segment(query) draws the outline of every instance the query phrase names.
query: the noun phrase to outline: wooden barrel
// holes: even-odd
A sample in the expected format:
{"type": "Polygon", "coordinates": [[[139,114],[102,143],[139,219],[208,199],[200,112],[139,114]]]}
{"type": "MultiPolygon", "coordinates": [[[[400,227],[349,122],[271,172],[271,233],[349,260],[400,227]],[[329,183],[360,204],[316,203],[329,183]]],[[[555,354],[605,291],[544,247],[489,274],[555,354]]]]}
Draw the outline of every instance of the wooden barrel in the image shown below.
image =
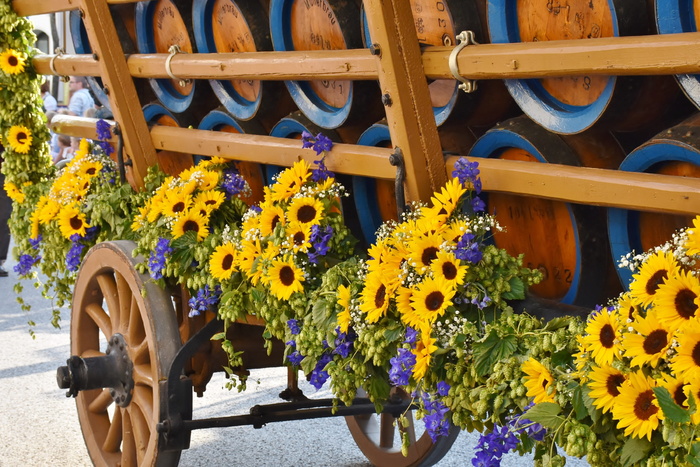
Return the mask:
{"type": "MultiPolygon", "coordinates": [[[[670,107],[677,90],[668,84],[668,77],[660,76],[652,77],[630,76],[622,77],[592,76],[568,77],[518,80],[505,80],[506,86],[522,110],[535,121],[551,131],[563,134],[572,134],[581,132],[598,122],[610,130],[634,131],[639,127],[658,119],[658,115],[670,107]]],[[[655,33],[655,29],[646,0],[569,0],[565,2],[490,0],[488,4],[489,33],[493,43],[504,43],[643,35],[655,33]]]]}
{"type": "MultiPolygon", "coordinates": [[[[436,123],[438,127],[447,121],[459,121],[462,125],[477,126],[491,126],[499,120],[517,115],[517,107],[500,80],[485,80],[478,83],[478,91],[468,94],[458,89],[458,82],[453,79],[440,79],[429,82],[429,90],[436,123]]],[[[465,30],[473,31],[478,43],[488,43],[485,21],[480,12],[479,3],[486,5],[486,0],[480,0],[465,2],[458,0],[410,0],[410,5],[414,20],[418,40],[421,47],[432,46],[456,46],[456,35],[465,30]]],[[[366,48],[374,42],[370,35],[364,8],[362,8],[363,39],[366,48]]]]}
{"type": "MultiPolygon", "coordinates": [[[[700,0],[656,0],[656,21],[659,34],[668,34],[688,32],[697,32],[700,19],[700,0]]],[[[682,74],[675,76],[687,96],[699,109],[700,107],[700,75],[682,74]]]]}
{"type": "MultiPolygon", "coordinates": [[[[494,243],[514,255],[524,253],[524,263],[531,268],[539,269],[544,276],[542,282],[532,287],[531,292],[543,298],[581,306],[591,307],[609,297],[610,278],[617,280],[609,254],[608,241],[606,236],[605,211],[599,207],[573,204],[544,199],[500,193],[488,193],[486,197],[487,211],[494,214],[507,231],[494,233],[494,243]]],[[[499,124],[479,138],[470,152],[470,157],[483,157],[614,169],[624,157],[624,153],[610,133],[594,130],[578,135],[558,135],[547,131],[523,115],[499,124]]]]}
{"type": "MultiPolygon", "coordinates": [[[[259,0],[205,0],[195,2],[193,6],[193,27],[197,48],[200,53],[218,53],[268,51],[272,50],[267,11],[259,0]]],[[[238,120],[246,121],[256,117],[269,131],[274,123],[295,110],[295,105],[282,83],[275,81],[247,80],[209,80],[211,88],[223,106],[238,120]]]]}
{"type": "MultiPolygon", "coordinates": [[[[239,122],[231,115],[222,109],[217,109],[206,115],[197,128],[205,130],[210,130],[233,133],[262,134],[263,130],[261,126],[254,121],[244,122],[239,122]]],[[[234,162],[239,172],[247,181],[251,189],[251,194],[243,199],[249,206],[260,202],[264,199],[263,187],[265,186],[265,179],[262,165],[257,163],[242,161],[234,162]]],[[[203,156],[195,156],[195,162],[201,160],[203,156]]]]}
{"type": "MultiPolygon", "coordinates": [[[[159,168],[169,175],[176,176],[184,170],[193,166],[193,158],[191,154],[186,154],[172,151],[160,150],[156,152],[159,168]]],[[[144,116],[148,125],[158,125],[176,127],[182,126],[177,117],[162,105],[158,103],[151,103],[143,107],[144,116]]]]}
{"type": "MultiPolygon", "coordinates": [[[[191,26],[192,2],[187,0],[152,0],[137,3],[135,13],[135,21],[139,53],[147,54],[154,53],[169,53],[170,46],[177,45],[183,53],[191,53],[196,52],[194,39],[191,26]]],[[[213,108],[219,105],[208,84],[194,80],[186,81],[167,78],[168,79],[150,79],[149,82],[159,101],[170,111],[179,114],[186,113],[197,122],[213,108]]]]}
{"type": "MultiPolygon", "coordinates": [[[[359,2],[354,0],[270,0],[270,28],[274,50],[278,51],[303,50],[336,50],[362,48],[359,2]]],[[[366,126],[382,117],[383,110],[380,100],[379,88],[375,82],[368,82],[344,80],[314,80],[310,81],[285,81],[288,90],[299,109],[315,124],[322,128],[331,129],[362,122],[366,126]]]]}
{"type": "MultiPolygon", "coordinates": [[[[685,177],[700,178],[700,114],[697,114],[685,121],[659,134],[630,153],[618,168],[625,171],[655,173],[685,177]]],[[[609,236],[613,261],[617,262],[624,255],[633,250],[640,253],[670,240],[675,230],[692,225],[693,216],[667,214],[616,209],[608,209],[609,236]]],[[[625,286],[631,281],[632,275],[630,269],[618,269],[619,278],[625,286]]]]}

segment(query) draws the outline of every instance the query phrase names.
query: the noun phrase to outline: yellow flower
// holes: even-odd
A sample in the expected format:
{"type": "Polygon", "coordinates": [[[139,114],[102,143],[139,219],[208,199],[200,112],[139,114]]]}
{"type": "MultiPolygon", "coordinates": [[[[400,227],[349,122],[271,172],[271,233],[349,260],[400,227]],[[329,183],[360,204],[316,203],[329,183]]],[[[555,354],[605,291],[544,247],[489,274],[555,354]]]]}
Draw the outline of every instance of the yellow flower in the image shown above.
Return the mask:
{"type": "Polygon", "coordinates": [[[656,381],[644,375],[642,370],[629,375],[627,380],[620,389],[620,393],[612,409],[613,418],[618,421],[617,428],[625,428],[624,435],[639,438],[647,437],[650,441],[652,433],[659,425],[659,421],[664,418],[663,413],[660,409],[652,388],[656,386],[656,381]]]}
{"type": "Polygon", "coordinates": [[[4,73],[13,75],[18,74],[24,71],[25,63],[25,58],[24,54],[18,52],[12,49],[8,49],[0,54],[0,68],[4,73]]]}
{"type": "Polygon", "coordinates": [[[456,244],[461,238],[464,234],[470,232],[470,225],[468,220],[462,219],[456,219],[448,224],[445,229],[443,233],[443,238],[447,241],[456,244]]]}
{"type": "Polygon", "coordinates": [[[444,314],[448,306],[452,305],[452,298],[455,293],[455,288],[447,281],[441,278],[427,278],[414,289],[411,299],[412,306],[416,313],[424,321],[428,323],[434,323],[436,319],[444,314]]]}
{"type": "Polygon", "coordinates": [[[425,272],[430,267],[432,262],[437,258],[437,254],[440,250],[440,247],[443,242],[442,236],[438,234],[429,234],[414,239],[409,246],[411,265],[417,269],[421,273],[425,272]]]}
{"type": "Polygon", "coordinates": [[[273,201],[282,201],[287,199],[299,192],[303,184],[307,181],[311,174],[310,170],[310,166],[305,160],[299,160],[292,167],[287,169],[280,173],[275,183],[271,188],[270,197],[273,201]]]}
{"type": "Polygon", "coordinates": [[[27,127],[20,125],[13,125],[10,129],[7,136],[7,141],[9,145],[16,153],[27,154],[31,146],[32,140],[32,133],[27,127]]]}
{"type": "Polygon", "coordinates": [[[390,301],[391,294],[383,280],[381,275],[377,273],[370,273],[366,276],[364,288],[360,296],[360,310],[367,314],[366,320],[370,323],[376,323],[387,311],[390,301]]]}
{"type": "Polygon", "coordinates": [[[103,166],[101,162],[97,161],[92,161],[84,160],[80,165],[76,174],[77,176],[81,177],[92,178],[98,175],[99,171],[102,170],[103,166]]]}
{"type": "Polygon", "coordinates": [[[194,187],[199,189],[202,191],[208,191],[213,189],[219,184],[219,174],[216,172],[205,170],[198,166],[186,170],[180,173],[179,178],[184,181],[190,182],[194,182],[194,187]]]}
{"type": "Polygon", "coordinates": [[[691,320],[684,328],[677,337],[679,345],[676,349],[677,352],[671,361],[670,366],[677,377],[688,380],[700,375],[700,322],[697,320],[691,320]]]}
{"type": "Polygon", "coordinates": [[[674,257],[672,252],[668,252],[658,251],[647,258],[645,262],[640,266],[639,272],[633,275],[633,280],[630,286],[630,293],[633,298],[640,301],[643,306],[650,305],[656,296],[659,286],[665,282],[668,278],[678,274],[679,267],[674,257]]]}
{"type": "MultiPolygon", "coordinates": [[[[700,401],[700,375],[696,375],[696,376],[690,379],[686,385],[682,385],[682,389],[684,398],[681,396],[678,398],[683,400],[683,404],[677,404],[683,407],[688,407],[689,405],[688,400],[692,394],[692,396],[696,404],[700,401]]],[[[692,423],[697,425],[700,424],[700,413],[697,411],[691,415],[691,419],[692,423]]],[[[672,397],[675,394],[671,392],[672,397]]],[[[676,399],[674,396],[674,402],[676,399]]]]}
{"type": "Polygon", "coordinates": [[[700,255],[700,215],[697,215],[693,221],[693,227],[686,230],[688,237],[684,246],[688,250],[687,253],[689,255],[700,255]]]}
{"type": "Polygon", "coordinates": [[[620,387],[626,380],[625,375],[615,368],[609,365],[605,365],[601,367],[594,367],[590,373],[590,380],[587,384],[591,390],[589,394],[593,401],[593,405],[601,410],[605,413],[611,411],[620,393],[620,387]]]}
{"type": "Polygon", "coordinates": [[[455,257],[453,253],[449,252],[439,251],[436,260],[433,261],[431,265],[431,270],[433,271],[434,277],[443,279],[455,288],[464,283],[464,278],[468,268],[468,264],[461,264],[461,261],[455,257]]]}
{"type": "MultiPolygon", "coordinates": [[[[675,403],[682,407],[688,407],[688,397],[686,393],[686,385],[685,380],[676,378],[669,374],[664,374],[663,379],[660,385],[668,390],[675,403]]],[[[696,395],[696,401],[700,400],[696,395]]]]}
{"type": "Polygon", "coordinates": [[[196,233],[197,241],[201,241],[209,235],[207,220],[200,212],[192,210],[185,212],[174,221],[171,231],[174,240],[182,236],[187,232],[192,231],[196,233]]]}
{"type": "Polygon", "coordinates": [[[61,233],[65,238],[70,239],[71,236],[76,234],[82,237],[85,235],[86,229],[90,227],[87,223],[85,214],[79,210],[76,204],[72,204],[61,209],[58,215],[58,223],[61,233]]]}
{"type": "Polygon", "coordinates": [[[416,343],[416,348],[412,350],[413,353],[416,357],[416,363],[413,369],[413,377],[416,382],[422,379],[429,368],[432,354],[439,348],[435,345],[436,340],[428,333],[421,332],[421,339],[416,343]]]}
{"type": "Polygon", "coordinates": [[[198,165],[198,167],[203,169],[207,169],[213,166],[220,165],[227,163],[227,160],[223,158],[216,156],[212,156],[211,158],[204,160],[200,161],[198,165]]]}
{"type": "Polygon", "coordinates": [[[258,259],[262,252],[262,247],[259,240],[252,241],[244,239],[241,243],[241,250],[237,258],[239,269],[245,273],[253,285],[256,285],[260,282],[262,274],[262,269],[258,263],[258,259]]]}
{"type": "Polygon", "coordinates": [[[661,284],[658,289],[654,302],[658,315],[659,320],[666,324],[669,329],[680,329],[690,321],[698,318],[697,311],[700,304],[700,279],[696,276],[690,273],[683,271],[679,271],[679,273],[668,278],[665,283],[661,284]]]}
{"type": "Polygon", "coordinates": [[[552,387],[554,379],[548,369],[538,361],[531,357],[530,359],[524,362],[521,368],[525,376],[524,386],[528,389],[526,396],[532,397],[535,404],[543,402],[554,402],[555,389],[552,387]]]}
{"type": "Polygon", "coordinates": [[[290,257],[286,256],[282,259],[273,260],[267,274],[267,280],[270,285],[270,292],[278,298],[288,301],[292,294],[296,292],[303,292],[304,272],[296,266],[290,257]]]}
{"type": "Polygon", "coordinates": [[[601,366],[611,364],[619,354],[621,337],[620,332],[619,315],[617,311],[609,311],[606,308],[592,314],[588,321],[585,331],[584,341],[587,347],[590,351],[595,363],[601,366]]]}
{"type": "Polygon", "coordinates": [[[225,195],[223,192],[212,190],[198,193],[194,199],[194,205],[204,205],[208,212],[210,213],[219,207],[225,200],[225,195]]]}
{"type": "Polygon", "coordinates": [[[442,187],[440,192],[435,192],[431,200],[434,206],[429,210],[432,215],[441,216],[449,217],[458,206],[462,196],[466,193],[466,189],[461,184],[458,179],[453,178],[443,187],[442,187]]]}
{"type": "Polygon", "coordinates": [[[176,190],[167,194],[160,207],[163,215],[170,217],[176,217],[180,216],[192,207],[192,195],[176,190]]]}
{"type": "Polygon", "coordinates": [[[311,236],[311,224],[304,224],[297,222],[291,222],[286,229],[286,236],[294,251],[306,252],[311,246],[310,238],[311,236]]]}
{"type": "Polygon", "coordinates": [[[30,234],[31,238],[36,239],[38,238],[40,233],[39,228],[40,227],[39,212],[40,211],[36,210],[31,214],[30,218],[31,224],[31,232],[30,234]]]}
{"type": "Polygon", "coordinates": [[[60,205],[55,201],[45,196],[42,196],[39,201],[37,205],[38,219],[41,224],[47,224],[55,219],[61,209],[60,205]]]}
{"type": "Polygon", "coordinates": [[[219,280],[225,280],[230,278],[235,269],[237,251],[234,244],[230,243],[227,243],[217,247],[210,257],[209,268],[213,277],[219,280]]]}
{"type": "Polygon", "coordinates": [[[262,204],[262,210],[259,215],[259,224],[260,234],[264,237],[271,235],[278,224],[286,225],[286,223],[284,210],[279,206],[271,204],[262,204]]]}
{"type": "Polygon", "coordinates": [[[323,205],[320,200],[310,197],[299,197],[292,200],[288,209],[287,217],[290,222],[296,222],[312,224],[318,224],[323,217],[323,205]]]}
{"type": "Polygon", "coordinates": [[[9,198],[15,202],[19,203],[23,203],[26,197],[24,193],[18,189],[18,188],[14,183],[10,182],[5,182],[4,188],[9,198]]]}
{"type": "Polygon", "coordinates": [[[149,211],[149,207],[147,202],[147,206],[139,207],[139,212],[134,218],[131,225],[131,229],[134,233],[139,230],[146,225],[146,218],[149,211]]]}
{"type": "Polygon", "coordinates": [[[672,337],[668,328],[661,324],[654,310],[650,310],[645,318],[640,318],[630,324],[631,331],[624,334],[622,345],[626,357],[631,358],[630,366],[641,366],[648,364],[652,367],[656,367],[661,359],[665,357],[667,351],[670,347],[672,342],[672,337]]]}
{"type": "Polygon", "coordinates": [[[337,293],[337,302],[341,309],[341,310],[338,314],[337,318],[339,329],[341,333],[347,333],[351,322],[350,303],[351,297],[350,292],[350,288],[342,284],[338,286],[337,293]]]}
{"type": "MultiPolygon", "coordinates": [[[[91,145],[88,139],[82,138],[79,144],[79,149],[75,152],[73,156],[72,163],[76,163],[81,162],[84,157],[91,152],[91,145]]],[[[100,166],[101,169],[101,163],[100,166]]]]}

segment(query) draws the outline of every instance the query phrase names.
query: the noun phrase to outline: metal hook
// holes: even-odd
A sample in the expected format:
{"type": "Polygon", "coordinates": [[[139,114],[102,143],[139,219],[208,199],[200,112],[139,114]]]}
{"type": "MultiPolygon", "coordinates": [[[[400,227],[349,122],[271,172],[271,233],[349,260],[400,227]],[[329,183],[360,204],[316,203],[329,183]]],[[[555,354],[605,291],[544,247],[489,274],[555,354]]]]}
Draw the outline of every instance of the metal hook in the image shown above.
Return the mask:
{"type": "Polygon", "coordinates": [[[174,56],[180,53],[185,53],[180,49],[179,45],[175,44],[170,46],[168,50],[170,54],[166,59],[165,66],[166,72],[171,79],[177,80],[179,85],[183,87],[187,85],[193,81],[190,79],[183,79],[178,77],[174,75],[171,69],[171,61],[174,56]]]}
{"type": "Polygon", "coordinates": [[[55,68],[55,59],[65,54],[65,50],[58,46],[55,50],[55,55],[52,56],[49,63],[49,66],[52,73],[60,77],[61,81],[68,82],[70,78],[64,75],[60,75],[55,68]]]}
{"type": "Polygon", "coordinates": [[[397,167],[395,181],[395,194],[397,205],[397,211],[399,215],[405,211],[406,207],[405,200],[404,183],[406,175],[405,167],[402,152],[399,147],[395,147],[394,153],[390,155],[389,161],[392,166],[397,167]]]}
{"type": "Polygon", "coordinates": [[[460,89],[467,93],[474,92],[477,88],[476,80],[471,80],[463,78],[459,70],[459,66],[457,60],[458,55],[462,49],[469,45],[479,45],[475,40],[474,31],[463,31],[455,37],[458,40],[458,44],[450,54],[448,61],[450,70],[456,80],[460,81],[459,88],[460,89]]]}

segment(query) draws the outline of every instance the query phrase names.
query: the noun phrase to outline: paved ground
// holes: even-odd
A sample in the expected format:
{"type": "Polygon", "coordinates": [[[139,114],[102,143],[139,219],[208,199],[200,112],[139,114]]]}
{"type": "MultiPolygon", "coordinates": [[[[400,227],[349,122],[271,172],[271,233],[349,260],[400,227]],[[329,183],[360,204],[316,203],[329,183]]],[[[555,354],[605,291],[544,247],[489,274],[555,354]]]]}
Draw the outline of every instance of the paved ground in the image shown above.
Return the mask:
{"type": "MultiPolygon", "coordinates": [[[[57,467],[78,467],[91,465],[81,436],[74,403],[55,385],[55,370],[69,357],[68,313],[66,309],[62,330],[50,326],[50,302],[25,282],[25,299],[33,306],[30,314],[21,311],[12,290],[17,277],[11,272],[8,278],[0,279],[0,386],[0,467],[50,466],[57,467]],[[36,322],[36,340],[29,336],[27,323],[30,318],[36,322]]],[[[193,433],[191,449],[183,453],[180,465],[208,467],[226,465],[292,467],[301,466],[338,466],[357,467],[369,465],[355,444],[342,419],[323,419],[271,424],[259,430],[243,427],[197,431],[193,433]]],[[[246,412],[249,407],[258,403],[273,402],[287,380],[283,368],[255,372],[251,378],[248,391],[242,394],[232,393],[223,388],[222,378],[214,378],[203,398],[194,400],[196,418],[246,412]]],[[[444,467],[471,465],[472,454],[477,438],[475,434],[461,433],[449,454],[437,465],[444,467]]],[[[503,462],[504,466],[532,466],[532,458],[522,458],[512,455],[503,462]]],[[[573,460],[566,465],[585,466],[585,462],[573,460]]],[[[312,387],[307,393],[315,393],[312,387]]]]}

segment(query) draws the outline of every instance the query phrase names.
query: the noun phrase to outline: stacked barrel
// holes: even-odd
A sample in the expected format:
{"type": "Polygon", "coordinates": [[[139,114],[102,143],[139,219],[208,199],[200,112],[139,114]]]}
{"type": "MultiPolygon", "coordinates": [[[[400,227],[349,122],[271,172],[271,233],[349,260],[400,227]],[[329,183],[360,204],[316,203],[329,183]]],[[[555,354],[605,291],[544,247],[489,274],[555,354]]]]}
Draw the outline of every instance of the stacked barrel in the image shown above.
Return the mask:
{"type": "MultiPolygon", "coordinates": [[[[700,177],[700,119],[695,112],[700,105],[698,76],[598,76],[482,81],[474,94],[458,91],[456,80],[444,79],[427,83],[444,154],[527,161],[547,169],[547,163],[695,177],[700,177]]],[[[298,138],[302,131],[325,134],[334,141],[372,146],[393,146],[384,117],[379,86],[371,81],[322,80],[296,81],[228,80],[192,81],[155,78],[138,92],[150,123],[298,138]]],[[[675,229],[688,224],[689,216],[627,211],[500,193],[486,193],[487,208],[507,230],[494,235],[493,241],[513,254],[524,253],[527,266],[542,270],[544,279],[532,292],[542,298],[591,307],[622,290],[631,277],[614,266],[620,256],[632,249],[640,251],[667,240],[675,229]]],[[[112,5],[113,16],[124,24],[123,44],[125,53],[132,53],[136,44],[139,53],[171,53],[174,44],[184,53],[213,53],[370,48],[373,44],[361,0],[151,0],[132,5],[112,5]]],[[[458,32],[472,30],[478,43],[524,42],[647,35],[694,31],[700,15],[700,0],[409,0],[420,47],[455,46],[458,32]]],[[[343,180],[352,193],[351,202],[343,206],[361,238],[370,244],[381,221],[398,217],[393,183],[364,177],[343,180]]],[[[279,169],[251,164],[240,164],[258,189],[279,169]]],[[[85,37],[74,34],[76,42],[85,37]]]]}

